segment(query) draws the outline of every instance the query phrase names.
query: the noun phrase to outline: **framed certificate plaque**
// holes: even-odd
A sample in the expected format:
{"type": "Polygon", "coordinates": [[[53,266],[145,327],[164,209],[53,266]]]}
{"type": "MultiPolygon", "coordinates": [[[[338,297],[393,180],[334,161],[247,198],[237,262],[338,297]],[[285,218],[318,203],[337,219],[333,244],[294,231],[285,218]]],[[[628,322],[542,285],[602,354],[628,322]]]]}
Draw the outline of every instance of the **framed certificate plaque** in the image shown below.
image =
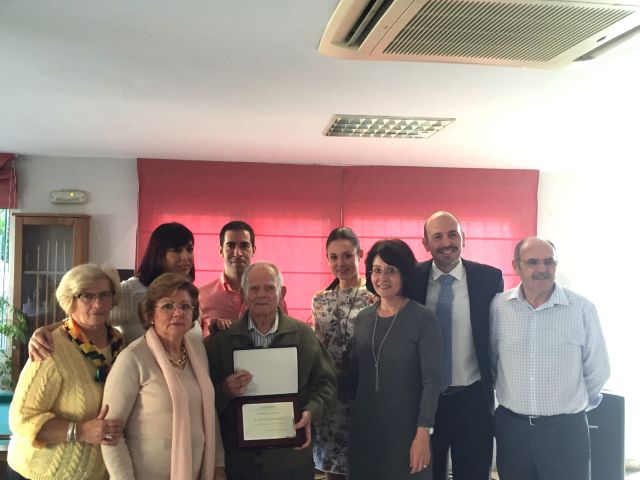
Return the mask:
{"type": "Polygon", "coordinates": [[[301,446],[305,440],[304,429],[295,430],[294,425],[301,417],[298,392],[297,346],[289,347],[256,348],[234,350],[234,370],[248,370],[252,375],[252,380],[243,395],[233,399],[237,421],[238,445],[241,448],[292,447],[301,446]]]}
{"type": "Polygon", "coordinates": [[[242,448],[264,447],[294,447],[302,445],[305,439],[304,429],[295,430],[294,425],[301,415],[300,411],[298,395],[282,395],[243,397],[238,397],[234,400],[236,411],[238,438],[238,446],[242,448]]]}

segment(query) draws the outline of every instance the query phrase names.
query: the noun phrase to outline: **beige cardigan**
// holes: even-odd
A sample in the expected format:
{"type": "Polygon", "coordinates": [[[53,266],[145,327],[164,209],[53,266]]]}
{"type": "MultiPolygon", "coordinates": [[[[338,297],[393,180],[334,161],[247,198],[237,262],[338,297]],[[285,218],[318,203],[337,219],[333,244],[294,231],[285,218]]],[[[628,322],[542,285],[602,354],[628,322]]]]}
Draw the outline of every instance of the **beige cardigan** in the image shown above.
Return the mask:
{"type": "MultiPolygon", "coordinates": [[[[120,354],[109,375],[105,387],[103,403],[110,405],[107,418],[120,419],[125,422],[124,440],[113,446],[101,446],[104,460],[112,480],[127,479],[169,479],[171,470],[172,400],[161,370],[143,337],[136,340],[120,354]]],[[[191,431],[193,480],[199,479],[204,443],[204,434],[202,408],[215,408],[215,405],[203,405],[199,387],[188,361],[184,370],[177,372],[189,397],[191,431]]],[[[224,451],[216,413],[214,417],[216,437],[215,448],[216,466],[224,466],[224,451]]],[[[185,339],[195,347],[201,361],[206,362],[206,354],[201,341],[186,334],[185,339]]]]}

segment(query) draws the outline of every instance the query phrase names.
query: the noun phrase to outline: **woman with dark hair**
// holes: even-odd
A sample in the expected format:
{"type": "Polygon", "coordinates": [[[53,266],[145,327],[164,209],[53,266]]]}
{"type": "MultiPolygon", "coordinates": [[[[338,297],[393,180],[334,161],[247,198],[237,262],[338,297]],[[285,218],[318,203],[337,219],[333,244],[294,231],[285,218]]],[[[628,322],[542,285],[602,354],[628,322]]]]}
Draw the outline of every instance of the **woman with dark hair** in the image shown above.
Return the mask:
{"type": "Polygon", "coordinates": [[[145,294],[149,285],[159,276],[164,273],[177,273],[185,275],[191,280],[195,280],[195,269],[193,260],[194,238],[192,232],[182,224],[174,222],[159,225],[152,233],[135,276],[122,282],[122,300],[119,306],[113,309],[110,316],[111,324],[120,328],[127,345],[144,334],[144,329],[139,315],[138,306],[145,294]]]}
{"type": "Polygon", "coordinates": [[[433,313],[414,300],[415,270],[416,260],[409,246],[403,241],[395,239],[376,241],[365,259],[367,288],[379,297],[378,302],[360,312],[355,321],[354,347],[348,372],[345,378],[345,385],[355,390],[352,408],[349,448],[349,477],[359,479],[431,479],[430,456],[430,429],[433,425],[440,387],[441,349],[440,332],[433,313]]]}
{"type": "MultiPolygon", "coordinates": [[[[120,330],[127,345],[144,334],[144,330],[139,313],[138,306],[145,294],[150,283],[162,273],[177,273],[185,275],[193,282],[195,275],[195,270],[193,258],[194,240],[192,232],[182,224],[174,222],[159,225],[152,233],[135,276],[121,282],[121,296],[120,303],[112,309],[109,318],[110,325],[115,326],[120,330]]],[[[37,328],[29,341],[28,349],[30,358],[35,361],[44,359],[52,354],[51,330],[56,328],[59,324],[53,324],[53,326],[37,328]]]]}
{"type": "Polygon", "coordinates": [[[199,317],[198,290],[185,275],[173,273],[166,273],[157,277],[150,285],[140,305],[145,334],[127,347],[121,354],[114,366],[105,386],[103,404],[110,406],[107,417],[124,422],[124,439],[116,444],[104,445],[102,451],[106,466],[112,480],[149,479],[217,480],[226,478],[224,467],[224,453],[215,408],[215,392],[209,376],[207,356],[202,341],[187,334],[199,317]]]}
{"type": "MultiPolygon", "coordinates": [[[[338,227],[331,231],[326,242],[326,252],[328,264],[335,278],[327,288],[315,294],[312,301],[312,312],[315,322],[316,334],[326,350],[334,367],[338,373],[346,369],[348,359],[351,353],[354,324],[354,319],[358,313],[372,303],[375,296],[366,289],[364,279],[359,276],[358,265],[363,256],[358,237],[349,227],[338,227]]],[[[346,402],[336,401],[333,410],[316,425],[314,447],[314,458],[316,468],[327,473],[327,480],[337,480],[345,478],[347,471],[347,460],[346,455],[348,432],[349,406],[346,402]]]]}

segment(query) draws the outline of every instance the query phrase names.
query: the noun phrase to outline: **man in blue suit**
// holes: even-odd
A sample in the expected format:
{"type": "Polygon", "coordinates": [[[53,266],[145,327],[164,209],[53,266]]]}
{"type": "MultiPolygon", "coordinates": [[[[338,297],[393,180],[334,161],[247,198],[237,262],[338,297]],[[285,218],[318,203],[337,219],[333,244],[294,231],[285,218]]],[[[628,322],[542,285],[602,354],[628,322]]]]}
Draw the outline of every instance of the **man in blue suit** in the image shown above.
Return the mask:
{"type": "Polygon", "coordinates": [[[417,264],[420,300],[435,313],[443,332],[443,359],[448,356],[444,353],[448,348],[450,361],[443,362],[443,379],[432,439],[434,480],[443,480],[447,478],[449,449],[451,453],[453,475],[455,480],[480,480],[489,478],[491,469],[493,449],[493,420],[494,400],[489,351],[489,309],[491,301],[496,294],[503,291],[504,285],[501,270],[490,266],[462,259],[461,254],[465,241],[459,220],[449,212],[439,211],[430,216],[425,223],[423,245],[432,256],[432,260],[417,264]],[[442,305],[446,290],[450,305],[443,310],[442,305]]]}

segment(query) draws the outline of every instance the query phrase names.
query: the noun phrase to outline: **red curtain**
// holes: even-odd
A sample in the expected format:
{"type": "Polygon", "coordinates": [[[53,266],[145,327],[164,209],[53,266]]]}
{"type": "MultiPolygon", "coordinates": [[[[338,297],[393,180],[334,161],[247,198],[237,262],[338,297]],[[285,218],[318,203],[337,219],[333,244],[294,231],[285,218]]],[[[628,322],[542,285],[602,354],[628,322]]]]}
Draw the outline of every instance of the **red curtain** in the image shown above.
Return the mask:
{"type": "Polygon", "coordinates": [[[348,167],[344,173],[344,224],[352,227],[359,235],[365,251],[378,239],[391,236],[401,238],[411,246],[419,261],[431,258],[422,245],[424,221],[427,214],[440,210],[450,211],[459,218],[466,238],[463,257],[502,268],[505,279],[505,288],[511,288],[520,281],[511,268],[512,253],[516,243],[525,236],[537,234],[537,207],[538,171],[528,170],[469,169],[402,167],[348,167]]]}
{"type": "Polygon", "coordinates": [[[180,221],[193,231],[196,238],[196,284],[203,285],[220,274],[222,263],[219,253],[218,231],[226,222],[237,219],[247,221],[255,229],[257,250],[254,260],[270,260],[281,268],[288,290],[286,299],[291,316],[304,320],[309,318],[311,295],[332,281],[325,257],[325,239],[329,232],[340,224],[351,226],[361,238],[365,251],[377,239],[389,237],[403,238],[410,244],[419,260],[428,258],[421,243],[424,220],[428,213],[441,209],[449,210],[460,217],[467,240],[464,257],[498,266],[504,270],[506,288],[516,284],[510,264],[513,247],[520,238],[536,233],[538,171],[393,167],[342,167],[280,164],[213,162],[138,159],[139,192],[139,215],[136,259],[140,260],[150,234],[159,223],[180,221]]]}
{"type": "Polygon", "coordinates": [[[17,208],[17,179],[14,164],[16,158],[16,154],[4,153],[0,153],[0,208],[5,209],[17,208]]]}

